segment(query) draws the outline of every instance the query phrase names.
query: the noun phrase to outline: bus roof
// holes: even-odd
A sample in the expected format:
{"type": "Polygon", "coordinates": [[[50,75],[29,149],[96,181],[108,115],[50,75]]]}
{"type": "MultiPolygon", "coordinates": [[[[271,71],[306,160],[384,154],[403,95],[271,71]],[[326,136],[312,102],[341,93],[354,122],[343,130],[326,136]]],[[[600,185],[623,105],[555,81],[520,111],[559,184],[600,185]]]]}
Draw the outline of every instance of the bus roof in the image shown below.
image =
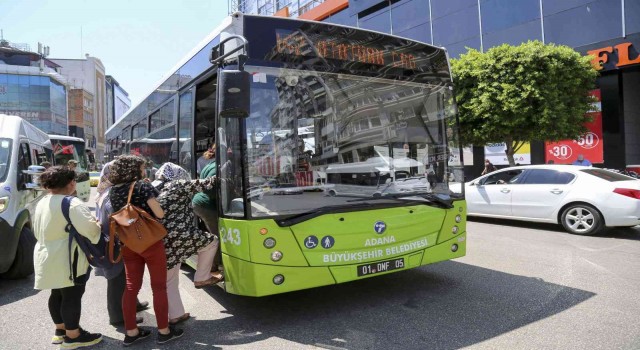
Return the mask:
{"type": "Polygon", "coordinates": [[[53,140],[73,141],[80,142],[85,142],[85,140],[81,138],[69,136],[59,135],[49,135],[49,138],[53,140]]]}
{"type": "MultiPolygon", "coordinates": [[[[235,34],[246,35],[243,31],[243,18],[282,21],[299,22],[337,27],[341,27],[350,28],[359,32],[367,32],[376,33],[388,37],[400,38],[407,41],[418,43],[438,49],[444,50],[444,48],[434,45],[386,33],[379,32],[361,28],[355,28],[338,24],[313,21],[303,19],[253,15],[248,15],[238,12],[227,17],[192,50],[186,55],[154,85],[141,101],[135,101],[134,104],[122,118],[111,126],[106,132],[109,140],[113,140],[117,136],[127,127],[131,126],[140,120],[141,117],[135,120],[129,120],[134,117],[139,107],[149,105],[145,102],[157,91],[165,91],[161,88],[176,76],[183,76],[181,69],[189,65],[190,61],[200,54],[202,50],[213,44],[217,37],[222,34],[226,34],[230,35],[235,34]]],[[[180,79],[180,84],[171,84],[170,89],[175,89],[173,93],[178,92],[189,86],[200,77],[200,74],[205,72],[211,68],[211,65],[202,65],[201,59],[206,58],[206,63],[208,63],[209,52],[205,52],[203,56],[198,58],[198,68],[201,71],[193,71],[193,68],[184,74],[189,78],[180,79]]],[[[152,112],[158,107],[164,104],[173,95],[167,95],[167,99],[160,99],[154,98],[154,107],[145,112],[145,116],[152,112]]],[[[233,40],[226,45],[234,45],[233,40]]],[[[229,50],[230,46],[225,48],[229,50]]]]}
{"type": "Polygon", "coordinates": [[[169,79],[175,74],[179,72],[179,69],[183,66],[200,51],[206,47],[217,36],[225,29],[231,25],[232,16],[227,16],[219,26],[218,26],[210,33],[193,49],[187,54],[171,69],[160,79],[148,93],[144,95],[144,99],[140,101],[135,101],[133,106],[115,123],[105,132],[108,133],[115,127],[126,119],[129,114],[130,114],[152,94],[157,90],[169,79]]]}

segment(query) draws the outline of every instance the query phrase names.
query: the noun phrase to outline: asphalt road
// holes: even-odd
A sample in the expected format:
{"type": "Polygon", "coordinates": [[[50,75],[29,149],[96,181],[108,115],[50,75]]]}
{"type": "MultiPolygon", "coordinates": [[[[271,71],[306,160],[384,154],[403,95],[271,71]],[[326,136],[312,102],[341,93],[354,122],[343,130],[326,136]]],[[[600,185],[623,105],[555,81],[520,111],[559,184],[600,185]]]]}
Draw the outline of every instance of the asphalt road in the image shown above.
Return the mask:
{"type": "MultiPolygon", "coordinates": [[[[263,298],[251,298],[228,295],[216,287],[198,290],[193,287],[191,270],[185,269],[181,278],[181,291],[185,307],[196,317],[183,325],[187,334],[181,339],[161,347],[168,349],[307,349],[312,348],[347,349],[640,349],[640,228],[611,231],[600,237],[583,237],[566,234],[556,226],[503,221],[475,220],[468,224],[468,251],[464,258],[361,281],[263,298]]],[[[33,278],[19,281],[0,280],[0,349],[54,349],[49,343],[53,328],[46,307],[49,291],[33,291],[33,278]]],[[[122,330],[108,325],[105,296],[106,280],[92,276],[83,301],[82,326],[88,330],[103,332],[105,341],[95,349],[121,348],[122,330]]],[[[142,314],[148,327],[156,324],[151,309],[142,314]]],[[[140,299],[152,301],[147,277],[140,299]]],[[[141,349],[159,347],[150,339],[135,347],[141,349]]]]}

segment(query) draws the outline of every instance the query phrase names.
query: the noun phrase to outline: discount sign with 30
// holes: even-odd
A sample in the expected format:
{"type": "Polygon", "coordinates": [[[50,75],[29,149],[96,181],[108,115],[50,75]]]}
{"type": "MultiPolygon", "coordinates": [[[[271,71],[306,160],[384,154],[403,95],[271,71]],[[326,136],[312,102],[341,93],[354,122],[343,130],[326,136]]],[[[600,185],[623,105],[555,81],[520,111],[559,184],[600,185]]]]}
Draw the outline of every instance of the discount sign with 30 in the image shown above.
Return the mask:
{"type": "Polygon", "coordinates": [[[589,131],[575,140],[564,140],[556,142],[545,142],[545,157],[546,162],[552,160],[558,164],[570,164],[576,160],[579,155],[583,155],[585,159],[589,160],[593,163],[603,163],[602,123],[602,114],[600,108],[600,90],[592,90],[591,93],[596,98],[598,102],[594,104],[594,110],[588,114],[592,117],[592,122],[585,125],[589,131]]]}

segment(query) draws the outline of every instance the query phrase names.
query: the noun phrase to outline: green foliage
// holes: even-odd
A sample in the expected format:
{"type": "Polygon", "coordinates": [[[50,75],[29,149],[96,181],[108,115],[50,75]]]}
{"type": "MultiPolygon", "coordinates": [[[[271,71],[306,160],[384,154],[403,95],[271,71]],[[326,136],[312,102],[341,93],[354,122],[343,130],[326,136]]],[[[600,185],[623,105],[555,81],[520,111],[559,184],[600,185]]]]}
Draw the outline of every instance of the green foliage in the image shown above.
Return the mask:
{"type": "Polygon", "coordinates": [[[545,45],[538,41],[530,41],[519,46],[503,45],[492,48],[484,53],[471,49],[459,58],[452,60],[452,68],[459,114],[461,139],[464,144],[483,145],[489,143],[507,142],[508,159],[512,160],[513,154],[526,142],[537,140],[553,141],[576,138],[586,131],[584,123],[590,121],[586,114],[594,101],[587,93],[594,88],[597,72],[591,65],[589,56],[583,56],[568,46],[545,45]]]}

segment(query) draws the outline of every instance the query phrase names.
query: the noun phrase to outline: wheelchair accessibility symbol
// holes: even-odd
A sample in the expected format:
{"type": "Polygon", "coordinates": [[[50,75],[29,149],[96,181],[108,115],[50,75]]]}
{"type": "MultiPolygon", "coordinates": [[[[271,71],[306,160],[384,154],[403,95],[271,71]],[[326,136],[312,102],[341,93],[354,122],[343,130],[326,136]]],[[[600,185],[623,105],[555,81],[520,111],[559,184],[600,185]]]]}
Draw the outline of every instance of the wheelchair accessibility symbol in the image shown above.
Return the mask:
{"type": "Polygon", "coordinates": [[[304,243],[305,247],[309,249],[313,249],[313,248],[317,247],[318,243],[318,239],[316,236],[312,235],[305,238],[304,243]]]}

